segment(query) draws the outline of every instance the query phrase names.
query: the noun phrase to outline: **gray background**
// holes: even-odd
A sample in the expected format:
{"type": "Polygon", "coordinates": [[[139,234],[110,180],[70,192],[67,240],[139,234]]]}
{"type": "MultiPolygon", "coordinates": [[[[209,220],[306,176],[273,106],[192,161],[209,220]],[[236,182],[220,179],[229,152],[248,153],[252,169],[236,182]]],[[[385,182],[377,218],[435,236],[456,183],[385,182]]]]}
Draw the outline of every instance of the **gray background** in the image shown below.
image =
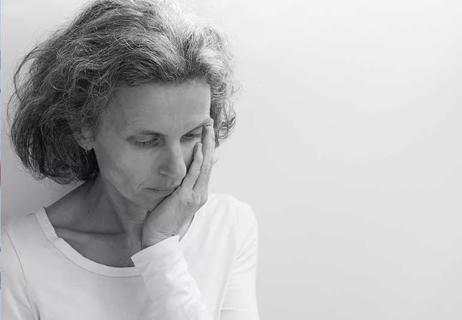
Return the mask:
{"type": "MultiPolygon", "coordinates": [[[[239,118],[235,134],[221,147],[211,186],[211,191],[230,193],[252,205],[258,216],[261,238],[258,281],[259,301],[262,319],[375,319],[462,319],[462,162],[462,4],[458,1],[404,0],[373,1],[359,0],[287,0],[283,1],[195,0],[188,2],[200,16],[219,26],[230,35],[239,64],[238,74],[243,87],[236,107],[239,118]]],[[[2,97],[4,110],[11,88],[12,73],[20,58],[38,41],[72,17],[83,2],[78,0],[4,0],[2,12],[2,97]]],[[[59,197],[73,186],[63,187],[44,181],[35,183],[20,166],[2,132],[3,221],[33,211],[59,197]]]]}

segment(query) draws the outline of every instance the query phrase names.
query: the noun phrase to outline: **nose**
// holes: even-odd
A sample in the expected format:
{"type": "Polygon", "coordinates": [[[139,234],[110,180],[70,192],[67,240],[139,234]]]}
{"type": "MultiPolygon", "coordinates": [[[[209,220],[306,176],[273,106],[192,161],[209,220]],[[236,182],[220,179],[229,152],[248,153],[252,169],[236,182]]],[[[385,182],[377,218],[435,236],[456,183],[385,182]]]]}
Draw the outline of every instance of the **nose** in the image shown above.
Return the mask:
{"type": "Polygon", "coordinates": [[[172,146],[166,146],[164,152],[164,157],[162,157],[161,162],[158,168],[160,175],[170,180],[170,184],[179,185],[186,174],[186,165],[185,156],[180,144],[172,146]]]}

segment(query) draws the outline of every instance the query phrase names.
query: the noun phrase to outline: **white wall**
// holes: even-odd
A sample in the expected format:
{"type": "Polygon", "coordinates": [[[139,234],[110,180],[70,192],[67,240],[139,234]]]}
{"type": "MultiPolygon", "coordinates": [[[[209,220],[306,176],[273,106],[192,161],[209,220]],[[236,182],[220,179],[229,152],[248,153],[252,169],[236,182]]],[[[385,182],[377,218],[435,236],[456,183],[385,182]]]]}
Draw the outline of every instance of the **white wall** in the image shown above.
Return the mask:
{"type": "MultiPolygon", "coordinates": [[[[199,14],[223,28],[233,41],[239,64],[239,75],[243,87],[237,107],[239,119],[236,133],[222,148],[220,161],[216,167],[211,187],[213,191],[228,192],[252,204],[258,214],[261,236],[258,288],[262,319],[355,319],[359,320],[404,319],[462,319],[462,313],[462,87],[462,5],[461,1],[409,0],[368,1],[364,0],[287,0],[283,1],[195,0],[194,5],[199,14]]],[[[10,93],[13,67],[28,49],[73,14],[82,2],[77,0],[3,0],[2,93],[10,93]]],[[[64,191],[61,186],[34,182],[22,171],[3,135],[3,214],[5,219],[32,211],[60,196],[64,191]]]]}

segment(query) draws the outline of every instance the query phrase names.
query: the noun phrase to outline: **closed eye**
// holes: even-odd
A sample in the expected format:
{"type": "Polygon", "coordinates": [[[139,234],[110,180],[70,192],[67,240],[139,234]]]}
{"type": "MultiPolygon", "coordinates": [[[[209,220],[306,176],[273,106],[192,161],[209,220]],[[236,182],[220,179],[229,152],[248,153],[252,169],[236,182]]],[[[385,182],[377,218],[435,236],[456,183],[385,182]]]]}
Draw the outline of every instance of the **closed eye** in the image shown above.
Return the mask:
{"type": "Polygon", "coordinates": [[[145,147],[151,147],[159,145],[161,141],[161,138],[159,137],[151,137],[148,139],[136,139],[132,142],[138,146],[145,147]]]}
{"type": "Polygon", "coordinates": [[[189,134],[182,136],[187,139],[201,138],[202,136],[202,134],[200,133],[196,134],[189,134]]]}
{"type": "Polygon", "coordinates": [[[201,131],[191,132],[189,133],[184,135],[182,138],[188,140],[200,139],[202,136],[202,130],[199,130],[201,131]]]}

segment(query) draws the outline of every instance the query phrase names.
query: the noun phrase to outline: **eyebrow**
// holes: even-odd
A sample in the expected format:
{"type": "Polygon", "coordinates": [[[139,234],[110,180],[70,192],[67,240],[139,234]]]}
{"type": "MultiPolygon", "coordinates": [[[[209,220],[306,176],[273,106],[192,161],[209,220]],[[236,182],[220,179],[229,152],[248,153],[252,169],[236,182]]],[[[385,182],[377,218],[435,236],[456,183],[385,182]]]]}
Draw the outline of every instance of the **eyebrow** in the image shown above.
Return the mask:
{"type": "MultiPolygon", "coordinates": [[[[204,126],[212,124],[212,118],[207,118],[207,119],[203,121],[198,125],[192,129],[186,132],[186,134],[198,129],[204,126]]],[[[144,130],[146,129],[138,131],[137,130],[136,134],[141,135],[155,135],[162,136],[165,134],[150,130],[144,130]]]]}

